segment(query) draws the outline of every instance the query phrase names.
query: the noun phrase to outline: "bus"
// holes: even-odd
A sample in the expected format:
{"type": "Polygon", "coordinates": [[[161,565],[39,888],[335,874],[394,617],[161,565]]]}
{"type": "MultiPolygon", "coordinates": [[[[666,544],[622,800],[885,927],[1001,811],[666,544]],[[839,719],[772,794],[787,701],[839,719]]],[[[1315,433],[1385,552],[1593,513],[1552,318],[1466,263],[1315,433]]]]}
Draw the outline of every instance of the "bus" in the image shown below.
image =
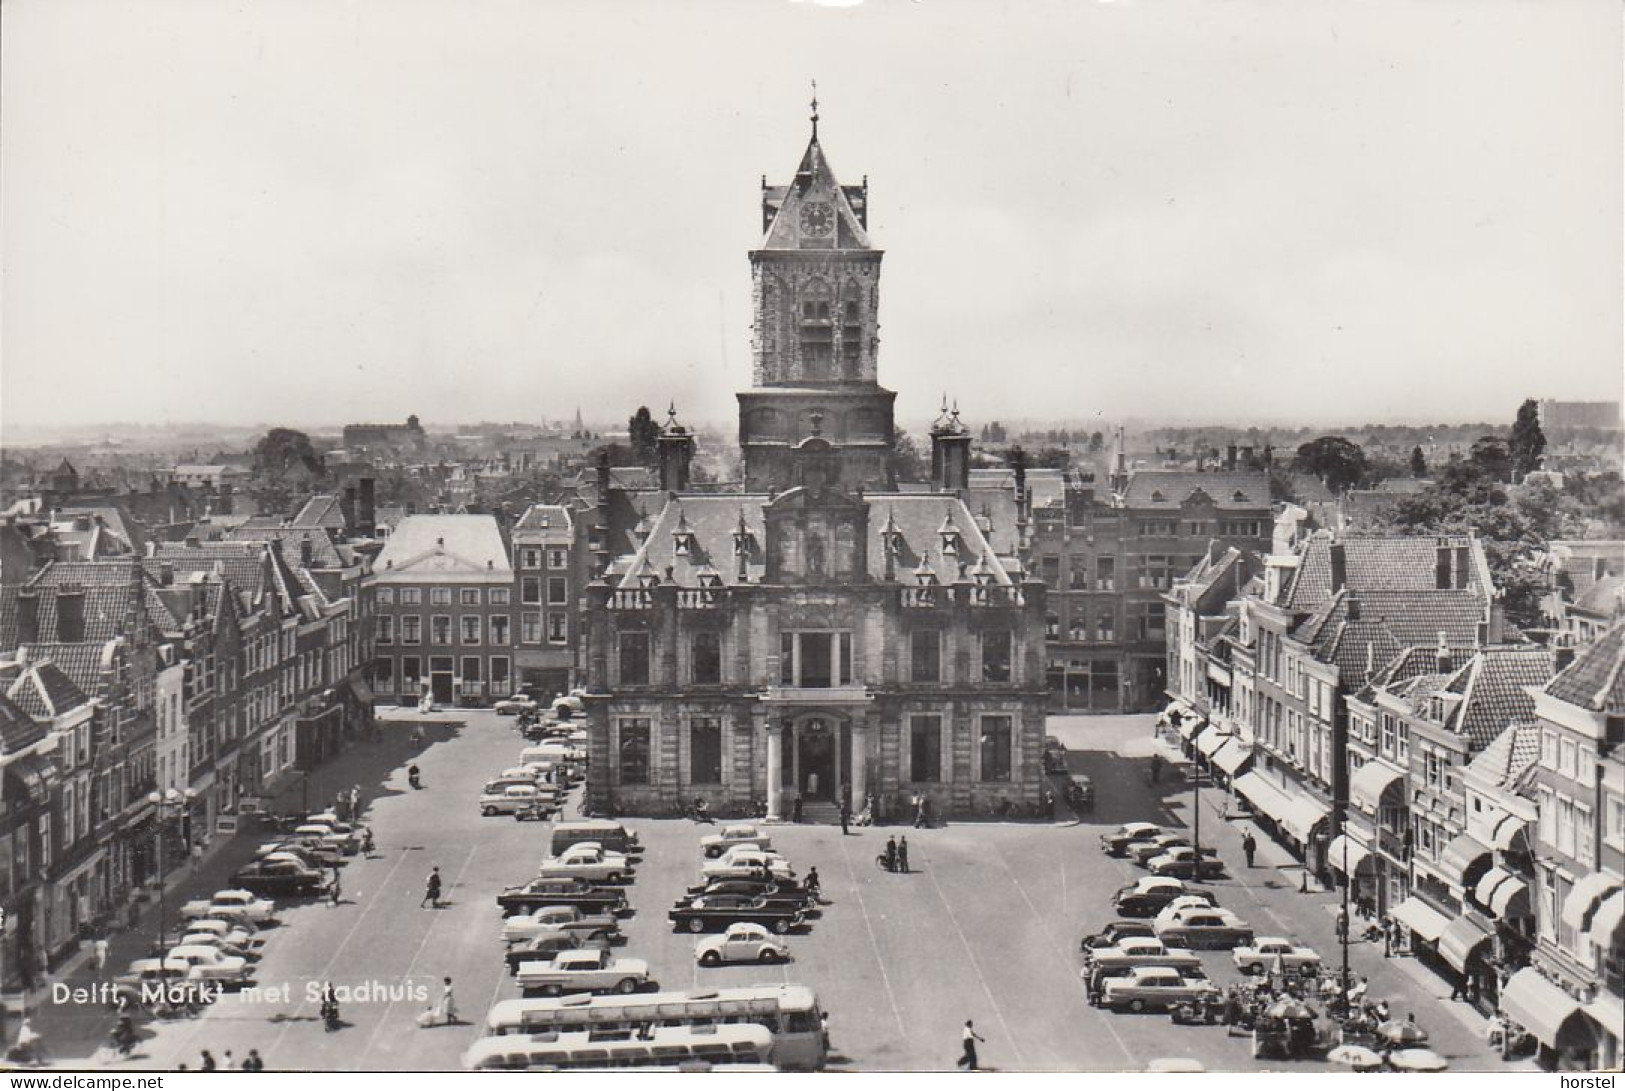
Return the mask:
{"type": "Polygon", "coordinates": [[[468,1070],[549,1071],[668,1068],[726,1071],[744,1065],[758,1071],[769,1060],[774,1038],[766,1028],[756,1024],[734,1023],[706,1025],[587,1030],[483,1037],[472,1044],[463,1054],[463,1065],[468,1070]]]}
{"type": "Polygon", "coordinates": [[[822,1017],[813,989],[798,985],[778,985],[682,992],[602,996],[582,995],[551,999],[503,1000],[492,1006],[486,1018],[486,1033],[491,1036],[528,1035],[551,1032],[637,1030],[662,1027],[689,1027],[743,1023],[764,1026],[772,1035],[772,1063],[781,1070],[820,1070],[825,1063],[822,1017]]]}

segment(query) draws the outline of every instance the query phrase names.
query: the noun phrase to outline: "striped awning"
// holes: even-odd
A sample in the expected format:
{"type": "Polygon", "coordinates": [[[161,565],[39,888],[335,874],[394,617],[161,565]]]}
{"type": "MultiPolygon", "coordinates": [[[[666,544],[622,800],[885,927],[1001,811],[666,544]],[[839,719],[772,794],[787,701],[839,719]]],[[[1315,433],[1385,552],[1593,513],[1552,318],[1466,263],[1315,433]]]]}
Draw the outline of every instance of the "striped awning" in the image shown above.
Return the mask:
{"type": "Polygon", "coordinates": [[[1526,830],[1528,824],[1526,820],[1515,814],[1505,814],[1498,820],[1491,833],[1491,846],[1498,851],[1506,851],[1510,849],[1515,838],[1526,830]]]}
{"type": "Polygon", "coordinates": [[[1611,944],[1613,935],[1625,919],[1625,890],[1620,890],[1605,899],[1594,914],[1588,932],[1588,936],[1591,942],[1607,951],[1611,944]]]}
{"type": "Polygon", "coordinates": [[[1581,1004],[1556,985],[1542,977],[1533,967],[1526,967],[1512,976],[1499,996],[1500,1010],[1526,1028],[1544,1045],[1554,1048],[1564,1024],[1580,1012],[1581,1004]]]}
{"type": "Polygon", "coordinates": [[[1439,941],[1439,952],[1446,962],[1459,971],[1464,971],[1475,952],[1492,939],[1491,933],[1473,917],[1465,915],[1450,921],[1439,941]]]}
{"type": "Polygon", "coordinates": [[[1395,920],[1427,941],[1438,941],[1451,923],[1449,919],[1417,897],[1412,896],[1393,908],[1389,913],[1395,920]]]}
{"type": "Polygon", "coordinates": [[[1523,915],[1527,915],[1527,885],[1513,873],[1501,867],[1491,867],[1478,881],[1474,889],[1474,897],[1478,903],[1494,910],[1496,916],[1504,918],[1512,902],[1520,893],[1525,894],[1523,915]]]}
{"type": "Polygon", "coordinates": [[[1583,877],[1572,886],[1565,901],[1561,917],[1563,923],[1578,933],[1587,930],[1590,919],[1604,897],[1621,888],[1621,880],[1604,872],[1594,872],[1583,877]]]}
{"type": "Polygon", "coordinates": [[[1334,870],[1348,874],[1356,874],[1362,865],[1370,860],[1371,854],[1370,849],[1345,834],[1335,838],[1328,847],[1326,862],[1334,870]]]}
{"type": "Polygon", "coordinates": [[[1475,870],[1482,862],[1488,861],[1492,854],[1492,849],[1468,835],[1462,834],[1450,841],[1440,855],[1439,866],[1453,885],[1465,888],[1479,876],[1475,870]]]}
{"type": "Polygon", "coordinates": [[[1370,760],[1355,771],[1349,782],[1350,800],[1368,813],[1375,814],[1380,806],[1381,796],[1386,789],[1404,779],[1405,772],[1380,760],[1370,760]]]}
{"type": "Polygon", "coordinates": [[[1213,763],[1228,775],[1233,777],[1253,759],[1253,748],[1242,742],[1239,736],[1233,738],[1230,744],[1217,752],[1213,759],[1213,763]]]}

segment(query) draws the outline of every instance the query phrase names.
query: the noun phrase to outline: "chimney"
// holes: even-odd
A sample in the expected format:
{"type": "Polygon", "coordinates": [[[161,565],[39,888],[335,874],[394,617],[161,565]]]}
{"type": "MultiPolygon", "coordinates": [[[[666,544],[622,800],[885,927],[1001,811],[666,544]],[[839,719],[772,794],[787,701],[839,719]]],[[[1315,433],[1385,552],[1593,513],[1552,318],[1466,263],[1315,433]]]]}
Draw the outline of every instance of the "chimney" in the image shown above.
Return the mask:
{"type": "Polygon", "coordinates": [[[173,585],[174,581],[174,568],[172,562],[165,560],[160,563],[159,570],[159,580],[160,586],[169,587],[173,585]]]}
{"type": "Polygon", "coordinates": [[[605,503],[610,490],[611,472],[609,452],[605,449],[600,451],[596,467],[597,500],[599,504],[605,503]]]}
{"type": "Polygon", "coordinates": [[[376,508],[376,486],[375,479],[371,477],[363,477],[358,480],[356,499],[356,513],[355,532],[358,537],[375,537],[377,523],[376,508]]]}
{"type": "Polygon", "coordinates": [[[676,420],[674,404],[669,410],[668,419],[657,438],[657,450],[660,488],[669,493],[679,493],[687,491],[689,484],[689,471],[694,449],[694,439],[687,429],[676,420]]]}
{"type": "Polygon", "coordinates": [[[1347,601],[1347,616],[1349,621],[1359,621],[1361,618],[1361,602],[1356,593],[1350,592],[1347,601]]]}
{"type": "Polygon", "coordinates": [[[24,588],[19,593],[17,607],[17,628],[19,644],[39,643],[39,607],[38,592],[30,588],[24,588]]]}
{"type": "Polygon", "coordinates": [[[1452,551],[1447,541],[1441,538],[1436,541],[1435,589],[1450,589],[1452,585],[1452,551]]]}
{"type": "Polygon", "coordinates": [[[1335,594],[1344,589],[1347,582],[1346,547],[1341,541],[1335,541],[1330,544],[1329,550],[1331,573],[1331,592],[1335,594]]]}
{"type": "Polygon", "coordinates": [[[308,535],[301,535],[299,552],[300,562],[300,567],[309,569],[312,565],[313,553],[312,543],[308,535]]]}
{"type": "Polygon", "coordinates": [[[1016,461],[1014,468],[1014,489],[1018,504],[1026,497],[1026,470],[1025,459],[1016,461]]]}
{"type": "Polygon", "coordinates": [[[357,497],[357,489],[353,486],[348,486],[344,488],[339,504],[346,531],[353,534],[357,525],[356,519],[357,513],[356,503],[357,497]]]}
{"type": "Polygon", "coordinates": [[[1560,673],[1573,663],[1577,650],[1571,645],[1562,645],[1554,648],[1554,673],[1560,673]]]}
{"type": "Polygon", "coordinates": [[[1444,631],[1440,630],[1437,635],[1436,660],[1436,672],[1441,673],[1448,673],[1453,669],[1451,651],[1444,631]]]}
{"type": "Polygon", "coordinates": [[[1226,469],[1230,471],[1237,470],[1238,446],[1232,443],[1228,445],[1226,452],[1226,469]]]}
{"type": "Polygon", "coordinates": [[[1455,589],[1466,589],[1469,583],[1468,546],[1456,546],[1455,551],[1454,585],[1455,589]]]}
{"type": "Polygon", "coordinates": [[[78,585],[62,585],[58,590],[56,598],[57,614],[57,640],[61,643],[78,643],[83,641],[85,636],[85,597],[83,587],[78,585]]]}
{"type": "Polygon", "coordinates": [[[219,490],[218,499],[218,513],[227,515],[234,514],[234,486],[229,483],[222,483],[219,490]]]}
{"type": "Polygon", "coordinates": [[[939,491],[963,491],[968,489],[969,459],[972,438],[967,428],[959,422],[957,407],[950,417],[941,420],[931,429],[933,484],[939,491]]]}

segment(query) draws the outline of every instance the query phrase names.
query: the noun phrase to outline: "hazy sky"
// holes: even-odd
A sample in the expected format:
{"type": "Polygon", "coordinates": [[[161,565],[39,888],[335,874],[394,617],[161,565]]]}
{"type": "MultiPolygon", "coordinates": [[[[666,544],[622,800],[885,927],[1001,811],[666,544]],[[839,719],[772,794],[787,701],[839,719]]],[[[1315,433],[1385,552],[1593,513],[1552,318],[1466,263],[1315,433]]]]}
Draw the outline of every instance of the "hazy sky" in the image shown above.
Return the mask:
{"type": "Polygon", "coordinates": [[[135,419],[325,424],[419,414],[429,421],[625,415],[640,401],[724,420],[749,378],[749,250],[759,239],[759,180],[788,181],[807,139],[808,78],[818,78],[823,147],[844,182],[871,181],[870,233],[883,249],[881,374],[906,421],[927,414],[945,388],[970,418],[1125,416],[1303,421],[1509,419],[1523,395],[1617,399],[1621,384],[1621,34],[1617,0],[1350,2],[873,2],[853,7],[757,0],[653,3],[352,0],[8,0],[0,10],[1,259],[0,424],[18,426],[135,419]]]}

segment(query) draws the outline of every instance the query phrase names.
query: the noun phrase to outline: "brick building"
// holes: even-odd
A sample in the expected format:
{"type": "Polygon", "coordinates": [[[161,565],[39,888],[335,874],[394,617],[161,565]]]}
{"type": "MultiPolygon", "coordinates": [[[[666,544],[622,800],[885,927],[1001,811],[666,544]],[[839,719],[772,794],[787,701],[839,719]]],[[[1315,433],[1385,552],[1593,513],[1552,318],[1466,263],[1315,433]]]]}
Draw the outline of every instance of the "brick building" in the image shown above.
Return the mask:
{"type": "Polygon", "coordinates": [[[518,683],[544,696],[567,693],[577,682],[578,597],[582,581],[577,566],[580,555],[576,542],[577,528],[571,511],[563,505],[537,504],[528,508],[512,529],[513,558],[518,606],[518,626],[515,660],[518,683]]]}

